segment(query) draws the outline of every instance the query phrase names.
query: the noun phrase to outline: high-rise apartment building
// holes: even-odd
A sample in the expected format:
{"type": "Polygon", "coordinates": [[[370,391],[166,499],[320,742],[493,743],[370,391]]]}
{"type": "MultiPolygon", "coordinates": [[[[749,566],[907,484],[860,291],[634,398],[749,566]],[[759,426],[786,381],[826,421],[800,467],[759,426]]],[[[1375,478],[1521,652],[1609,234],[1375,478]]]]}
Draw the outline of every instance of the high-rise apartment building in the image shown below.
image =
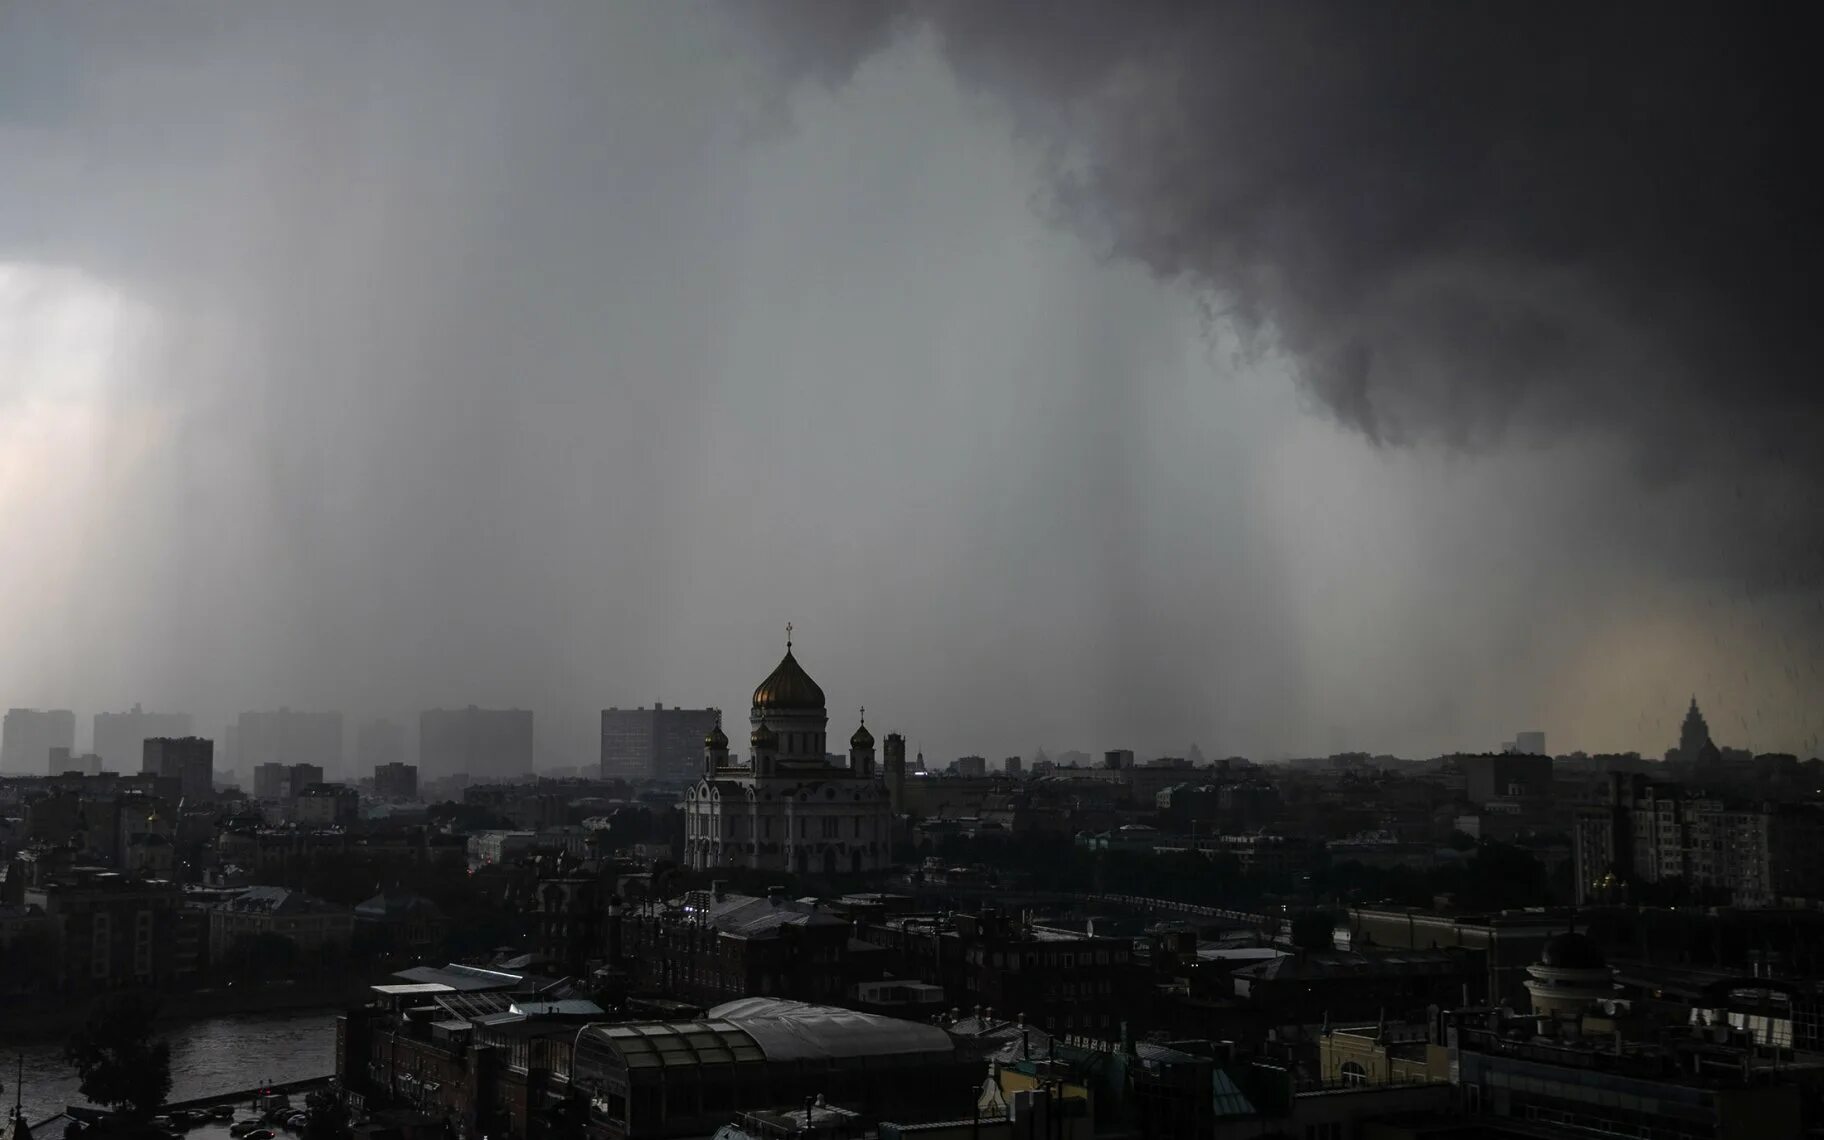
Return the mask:
{"type": "Polygon", "coordinates": [[[475,779],[523,777],[533,773],[533,713],[528,710],[494,710],[471,707],[452,710],[427,710],[421,714],[419,740],[419,772],[426,780],[464,773],[475,779]]]}
{"type": "Polygon", "coordinates": [[[276,764],[287,767],[299,764],[315,765],[330,771],[341,771],[343,756],[343,717],[338,712],[301,712],[283,708],[274,711],[242,712],[236,730],[237,762],[242,770],[257,773],[261,765],[276,764]]]}
{"type": "Polygon", "coordinates": [[[356,751],[356,772],[376,771],[383,766],[404,764],[407,758],[405,726],[387,719],[375,719],[363,723],[358,729],[356,751]]]}
{"type": "Polygon", "coordinates": [[[1003,766],[1004,773],[1010,776],[1020,776],[1023,772],[1023,758],[1016,755],[1006,757],[1003,766]]]}
{"type": "Polygon", "coordinates": [[[66,709],[46,710],[10,708],[0,724],[0,773],[37,776],[47,774],[52,748],[74,749],[75,713],[66,709]]]}
{"type": "Polygon", "coordinates": [[[253,793],[256,798],[263,800],[274,800],[284,798],[288,787],[289,771],[285,765],[270,762],[258,765],[253,770],[253,793]]]}
{"type": "Polygon", "coordinates": [[[417,766],[403,763],[383,763],[374,768],[374,792],[378,798],[388,800],[416,801],[418,794],[417,766]]]}
{"type": "Polygon", "coordinates": [[[1824,893],[1824,813],[1811,806],[1729,802],[1714,794],[1677,784],[1655,782],[1640,774],[1612,773],[1604,805],[1577,809],[1572,837],[1578,903],[1621,899],[1641,884],[1680,882],[1690,887],[1727,889],[1736,906],[1762,906],[1782,898],[1812,898],[1824,893]]]}
{"type": "Polygon", "coordinates": [[[979,755],[967,755],[959,758],[951,764],[951,769],[956,775],[969,778],[980,778],[986,776],[986,758],[979,755]]]}
{"type": "Polygon", "coordinates": [[[182,799],[192,804],[213,799],[213,742],[204,738],[187,736],[183,737],[151,737],[142,743],[142,772],[179,781],[182,799]]]}
{"type": "Polygon", "coordinates": [[[99,712],[93,715],[93,751],[102,757],[104,765],[109,771],[132,772],[142,762],[144,741],[153,737],[180,738],[192,736],[192,717],[186,713],[145,712],[137,702],[130,710],[123,712],[99,712]]]}
{"type": "Polygon", "coordinates": [[[683,784],[692,781],[699,773],[705,738],[720,724],[720,710],[712,708],[695,709],[667,708],[656,702],[651,709],[606,709],[601,713],[601,773],[604,778],[616,778],[636,782],[659,781],[683,784]]]}

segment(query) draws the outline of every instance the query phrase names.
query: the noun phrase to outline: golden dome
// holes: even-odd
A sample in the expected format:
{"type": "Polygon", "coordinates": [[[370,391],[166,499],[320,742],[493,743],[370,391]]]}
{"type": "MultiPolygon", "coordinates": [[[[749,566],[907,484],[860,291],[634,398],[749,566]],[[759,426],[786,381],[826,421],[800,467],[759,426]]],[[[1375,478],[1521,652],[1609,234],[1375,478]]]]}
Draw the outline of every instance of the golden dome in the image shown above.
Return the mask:
{"type": "Polygon", "coordinates": [[[787,653],[779,664],[754,692],[752,704],[754,709],[801,710],[823,710],[825,705],[825,693],[799,664],[788,646],[787,653]]]}
{"type": "Polygon", "coordinates": [[[729,742],[719,722],[718,722],[706,736],[704,741],[706,749],[717,750],[726,750],[729,742]]]}
{"type": "Polygon", "coordinates": [[[852,748],[861,749],[871,749],[874,745],[874,738],[866,726],[864,719],[851,737],[850,744],[852,748]]]}
{"type": "Polygon", "coordinates": [[[750,738],[751,747],[756,751],[773,750],[777,745],[777,735],[764,721],[754,729],[750,738]]]}

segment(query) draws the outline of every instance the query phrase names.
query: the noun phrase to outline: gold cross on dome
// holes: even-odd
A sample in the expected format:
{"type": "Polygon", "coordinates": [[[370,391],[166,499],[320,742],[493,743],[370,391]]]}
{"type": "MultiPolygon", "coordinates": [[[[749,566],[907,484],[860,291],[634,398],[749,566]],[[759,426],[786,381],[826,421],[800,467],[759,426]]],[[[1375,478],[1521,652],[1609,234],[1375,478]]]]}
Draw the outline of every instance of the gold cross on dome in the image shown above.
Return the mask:
{"type": "Polygon", "coordinates": [[[788,652],[792,646],[793,624],[789,621],[786,624],[788,652]]]}

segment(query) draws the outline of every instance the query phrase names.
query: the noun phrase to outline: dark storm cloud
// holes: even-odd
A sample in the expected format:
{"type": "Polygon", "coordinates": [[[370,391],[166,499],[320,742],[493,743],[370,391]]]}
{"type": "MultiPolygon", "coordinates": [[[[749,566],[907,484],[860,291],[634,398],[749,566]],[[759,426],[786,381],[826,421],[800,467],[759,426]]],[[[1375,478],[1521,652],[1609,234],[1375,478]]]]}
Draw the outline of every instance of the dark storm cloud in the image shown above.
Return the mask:
{"type": "MultiPolygon", "coordinates": [[[[1310,2],[1290,4],[1077,0],[923,0],[858,6],[833,0],[786,0],[734,7],[826,83],[899,31],[931,29],[960,78],[999,97],[1053,157],[1044,208],[1102,250],[1194,287],[1255,344],[1288,351],[1307,390],[1336,416],[1379,442],[1468,445],[1589,428],[1622,436],[1647,480],[1692,480],[1703,509],[1742,521],[1735,499],[1772,497],[1797,509],[1758,506],[1751,526],[1717,524],[1705,534],[1734,543],[1766,542],[1821,511],[1808,489],[1819,470],[1808,438],[1824,419],[1815,379],[1820,335],[1809,292],[1821,252],[1812,141],[1820,136],[1800,10],[1760,6],[1310,2]]],[[[1801,543],[1816,570],[1815,532],[1801,543]]]]}

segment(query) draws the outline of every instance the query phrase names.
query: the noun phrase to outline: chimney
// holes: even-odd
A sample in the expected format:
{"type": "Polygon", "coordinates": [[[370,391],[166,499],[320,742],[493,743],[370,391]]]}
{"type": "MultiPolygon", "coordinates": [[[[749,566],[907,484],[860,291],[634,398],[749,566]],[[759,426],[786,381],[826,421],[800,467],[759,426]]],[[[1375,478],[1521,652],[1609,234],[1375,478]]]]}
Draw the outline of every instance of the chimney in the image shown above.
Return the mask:
{"type": "Polygon", "coordinates": [[[711,889],[711,894],[714,901],[719,902],[724,901],[726,890],[726,880],[717,879],[712,881],[710,885],[711,889]]]}

